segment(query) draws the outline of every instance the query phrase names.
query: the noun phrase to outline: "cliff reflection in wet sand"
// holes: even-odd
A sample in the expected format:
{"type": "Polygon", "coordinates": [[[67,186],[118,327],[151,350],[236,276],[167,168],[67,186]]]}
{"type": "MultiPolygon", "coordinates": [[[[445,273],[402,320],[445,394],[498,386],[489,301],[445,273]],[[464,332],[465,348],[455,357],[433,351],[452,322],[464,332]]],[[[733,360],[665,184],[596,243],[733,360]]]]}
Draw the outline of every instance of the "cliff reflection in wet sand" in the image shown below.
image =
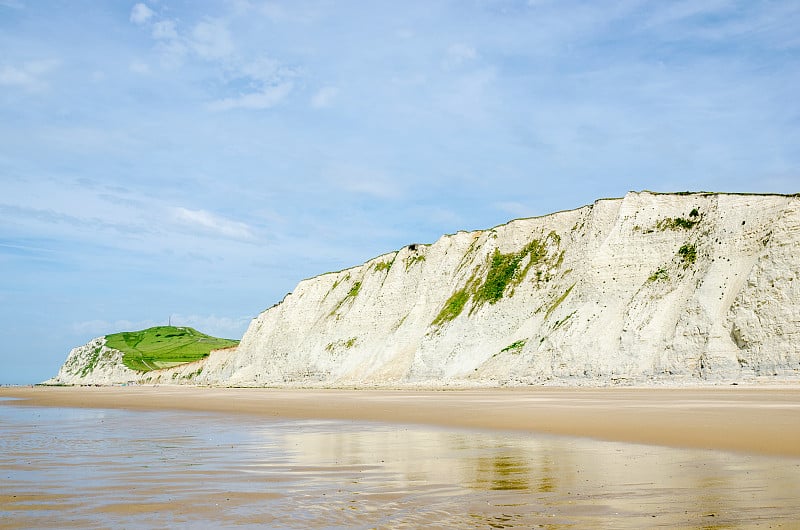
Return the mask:
{"type": "Polygon", "coordinates": [[[431,519],[444,524],[467,523],[456,515],[461,511],[471,522],[484,522],[493,527],[527,526],[541,524],[561,526],[607,523],[616,528],[639,528],[649,524],[685,524],[719,528],[768,520],[796,521],[800,512],[791,499],[800,493],[800,461],[747,456],[721,452],[676,449],[565,438],[410,428],[394,431],[390,429],[355,432],[330,432],[288,436],[289,445],[303,443],[302,457],[310,462],[338,462],[342,457],[341,449],[347,447],[348,465],[369,465],[377,454],[393,454],[393,460],[380,463],[382,471],[390,471],[393,478],[383,486],[407,494],[394,500],[404,505],[409,493],[421,487],[438,500],[416,508],[416,520],[437,505],[445,519],[431,519]],[[434,484],[444,491],[430,491],[434,484]]]}
{"type": "Polygon", "coordinates": [[[118,526],[133,528],[197,526],[330,527],[388,528],[407,527],[584,527],[639,528],[656,525],[721,528],[769,523],[793,523],[800,519],[800,460],[553,437],[337,421],[275,421],[213,414],[21,407],[0,404],[0,528],[118,526]]]}

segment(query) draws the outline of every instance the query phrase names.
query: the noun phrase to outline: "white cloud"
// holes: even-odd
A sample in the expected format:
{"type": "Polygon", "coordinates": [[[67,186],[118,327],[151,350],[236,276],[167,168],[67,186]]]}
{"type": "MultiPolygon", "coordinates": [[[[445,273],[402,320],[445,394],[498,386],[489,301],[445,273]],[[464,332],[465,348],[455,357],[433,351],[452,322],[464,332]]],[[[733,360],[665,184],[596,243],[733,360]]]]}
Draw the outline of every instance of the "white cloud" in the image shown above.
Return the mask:
{"type": "Polygon", "coordinates": [[[324,87],[315,93],[311,100],[311,106],[314,108],[324,108],[328,107],[338,94],[338,89],[335,87],[324,87]]]}
{"type": "Polygon", "coordinates": [[[258,92],[241,95],[237,97],[220,99],[209,104],[209,109],[216,111],[225,111],[239,108],[244,109],[258,110],[270,108],[276,105],[286,98],[293,89],[293,84],[290,82],[284,82],[274,86],[267,87],[258,92]]]}
{"type": "Polygon", "coordinates": [[[272,22],[279,23],[297,23],[306,24],[310,23],[324,15],[327,11],[325,3],[303,2],[285,2],[281,3],[269,1],[264,3],[258,7],[258,12],[272,22]]]}
{"type": "Polygon", "coordinates": [[[253,317],[240,317],[236,318],[228,317],[219,317],[215,315],[187,315],[175,314],[171,316],[172,325],[192,327],[204,333],[217,337],[233,339],[240,339],[253,317]]]}
{"type": "Polygon", "coordinates": [[[142,3],[138,3],[133,6],[130,15],[130,21],[137,25],[141,25],[146,23],[153,17],[155,13],[146,5],[142,3]]]}
{"type": "Polygon", "coordinates": [[[284,7],[276,3],[272,2],[266,2],[261,6],[260,10],[263,15],[269,19],[273,21],[283,21],[289,17],[284,7]]]}
{"type": "Polygon", "coordinates": [[[264,82],[271,82],[286,72],[282,72],[280,64],[276,60],[263,57],[241,65],[236,73],[242,75],[264,82]]]}
{"type": "Polygon", "coordinates": [[[220,236],[236,239],[252,239],[253,235],[252,230],[247,224],[227,219],[223,217],[204,210],[193,210],[181,207],[172,208],[173,217],[178,223],[191,228],[200,230],[220,236]]]}
{"type": "MultiPolygon", "coordinates": [[[[136,18],[144,23],[150,22],[151,36],[156,43],[162,69],[175,69],[183,65],[187,59],[198,58],[221,69],[226,79],[225,85],[239,87],[238,94],[217,99],[208,105],[209,110],[221,111],[235,109],[266,109],[274,106],[283,100],[294,88],[290,79],[297,76],[298,72],[273,59],[264,57],[253,60],[244,60],[237,54],[234,38],[228,27],[228,19],[205,18],[192,26],[190,31],[181,28],[176,19],[149,20],[149,16],[136,18]]],[[[142,74],[149,73],[149,65],[140,61],[134,61],[129,67],[132,71],[142,74]]]]}
{"type": "Polygon", "coordinates": [[[0,86],[16,86],[31,91],[38,91],[47,88],[47,84],[43,77],[53,69],[58,63],[53,60],[44,60],[40,61],[31,61],[26,63],[19,67],[7,65],[0,67],[0,86]]]}
{"type": "Polygon", "coordinates": [[[29,72],[22,69],[10,66],[5,66],[0,69],[0,85],[13,86],[30,86],[36,83],[34,76],[29,72]]]}
{"type": "Polygon", "coordinates": [[[57,65],[57,61],[53,60],[42,60],[40,61],[33,61],[26,63],[25,67],[27,71],[28,71],[35,75],[41,75],[47,73],[53,69],[57,65]]]}
{"type": "Polygon", "coordinates": [[[234,50],[234,45],[229,30],[222,21],[209,19],[200,22],[193,27],[190,43],[194,52],[203,59],[218,59],[223,58],[232,54],[234,50]]]}
{"type": "MultiPolygon", "coordinates": [[[[156,42],[156,49],[160,55],[159,61],[162,67],[169,70],[177,68],[182,65],[186,56],[189,51],[189,46],[194,46],[188,42],[188,39],[181,35],[178,28],[177,21],[172,19],[165,19],[152,22],[150,26],[151,36],[156,42]]],[[[133,70],[139,73],[145,73],[139,70],[133,70]]],[[[200,49],[203,49],[203,45],[200,45],[200,49]]]]}
{"type": "Polygon", "coordinates": [[[462,65],[477,58],[478,56],[475,48],[461,43],[450,45],[445,54],[444,63],[443,63],[446,68],[454,68],[462,65]]]}
{"type": "Polygon", "coordinates": [[[704,2],[698,2],[694,0],[687,1],[675,2],[664,4],[653,4],[657,6],[655,12],[645,24],[646,27],[656,26],[681,22],[691,18],[716,13],[727,9],[731,7],[731,2],[728,0],[707,0],[704,2]]]}
{"type": "Polygon", "coordinates": [[[152,35],[155,40],[177,40],[179,36],[177,30],[177,26],[175,20],[163,20],[154,23],[152,27],[152,35]]]}
{"type": "Polygon", "coordinates": [[[518,218],[523,217],[528,217],[532,215],[532,209],[528,206],[516,201],[505,201],[494,203],[494,206],[499,210],[507,213],[518,218]]]}
{"type": "Polygon", "coordinates": [[[355,193],[381,199],[396,199],[403,196],[403,190],[396,180],[379,169],[347,165],[341,165],[328,168],[327,173],[336,186],[348,192],[355,193]]]}
{"type": "Polygon", "coordinates": [[[113,321],[96,319],[72,323],[72,331],[79,335],[97,337],[127,331],[136,331],[156,326],[163,326],[170,323],[174,326],[181,326],[192,327],[203,333],[213,336],[232,339],[241,339],[252,317],[219,317],[215,315],[194,315],[166,314],[164,315],[155,315],[159,320],[149,319],[133,321],[124,319],[113,321]]]}
{"type": "Polygon", "coordinates": [[[184,43],[178,39],[171,40],[167,40],[159,41],[157,48],[160,52],[160,63],[162,67],[169,70],[177,68],[182,65],[186,56],[189,51],[184,43]]]}
{"type": "Polygon", "coordinates": [[[81,335],[91,335],[93,338],[126,331],[136,331],[159,325],[164,325],[169,321],[158,322],[151,320],[132,321],[128,320],[107,321],[105,320],[96,319],[86,321],[73,323],[72,328],[75,333],[81,335]]]}
{"type": "Polygon", "coordinates": [[[486,68],[479,70],[473,70],[464,75],[454,77],[445,98],[441,98],[440,108],[458,116],[473,120],[486,120],[491,122],[494,118],[490,109],[495,101],[493,97],[493,89],[497,79],[497,72],[492,68],[486,68]]]}
{"type": "Polygon", "coordinates": [[[144,75],[150,73],[150,68],[148,64],[142,61],[134,60],[129,65],[129,70],[135,73],[144,75]]]}

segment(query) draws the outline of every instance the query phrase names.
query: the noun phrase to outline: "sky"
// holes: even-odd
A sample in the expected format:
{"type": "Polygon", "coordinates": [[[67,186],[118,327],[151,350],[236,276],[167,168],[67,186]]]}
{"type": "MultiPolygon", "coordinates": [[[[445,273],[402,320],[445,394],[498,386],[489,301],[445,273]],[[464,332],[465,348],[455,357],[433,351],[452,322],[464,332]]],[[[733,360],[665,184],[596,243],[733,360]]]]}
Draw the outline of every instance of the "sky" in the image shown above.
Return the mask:
{"type": "Polygon", "coordinates": [[[225,338],[241,338],[251,318],[282,299],[301,279],[352,266],[410,243],[432,243],[445,233],[488,228],[514,219],[570,209],[635,190],[800,193],[800,3],[794,0],[584,1],[563,0],[251,1],[152,0],[148,1],[0,0],[0,384],[33,384],[55,375],[71,349],[101,335],[171,322],[225,338]]]}

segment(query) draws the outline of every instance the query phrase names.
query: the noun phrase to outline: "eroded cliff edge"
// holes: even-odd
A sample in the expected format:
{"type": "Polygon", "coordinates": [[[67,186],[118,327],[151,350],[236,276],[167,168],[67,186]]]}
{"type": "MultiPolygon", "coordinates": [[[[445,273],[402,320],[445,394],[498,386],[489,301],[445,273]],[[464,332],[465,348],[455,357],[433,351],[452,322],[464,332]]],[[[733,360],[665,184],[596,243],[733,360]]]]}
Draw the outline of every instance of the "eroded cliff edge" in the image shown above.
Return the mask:
{"type": "MultiPolygon", "coordinates": [[[[712,194],[659,194],[643,192],[537,218],[515,220],[489,230],[445,235],[432,245],[411,245],[352,268],[304,280],[282,301],[254,318],[236,350],[219,352],[188,366],[135,374],[139,382],[256,386],[516,385],[552,382],[599,384],[622,381],[740,381],[762,376],[800,379],[800,198],[796,196],[712,194]]],[[[72,377],[70,383],[114,382],[107,372],[72,377]]]]}

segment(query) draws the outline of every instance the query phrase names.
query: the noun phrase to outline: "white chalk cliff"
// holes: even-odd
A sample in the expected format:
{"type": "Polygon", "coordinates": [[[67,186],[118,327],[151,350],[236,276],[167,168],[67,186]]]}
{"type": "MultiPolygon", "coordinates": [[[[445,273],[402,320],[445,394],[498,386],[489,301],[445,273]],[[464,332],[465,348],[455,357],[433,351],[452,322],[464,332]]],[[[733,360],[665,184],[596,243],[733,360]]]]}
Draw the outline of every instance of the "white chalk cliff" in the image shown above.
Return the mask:
{"type": "MultiPolygon", "coordinates": [[[[554,383],[603,384],[622,381],[742,381],[764,376],[800,379],[800,196],[712,194],[659,194],[643,192],[537,218],[522,219],[488,230],[447,235],[430,245],[413,245],[372,259],[363,265],[301,281],[294,292],[253,320],[236,350],[221,351],[190,365],[147,373],[119,372],[119,381],[249,386],[320,386],[503,385],[554,383]]],[[[64,373],[59,382],[112,383],[111,369],[86,372],[80,366],[64,373]]]]}
{"type": "Polygon", "coordinates": [[[123,363],[123,352],[107,347],[105,337],[97,337],[86,344],[71,350],[66,360],[55,377],[44,382],[44,384],[89,384],[110,385],[139,379],[140,374],[126,367],[123,363]]]}

